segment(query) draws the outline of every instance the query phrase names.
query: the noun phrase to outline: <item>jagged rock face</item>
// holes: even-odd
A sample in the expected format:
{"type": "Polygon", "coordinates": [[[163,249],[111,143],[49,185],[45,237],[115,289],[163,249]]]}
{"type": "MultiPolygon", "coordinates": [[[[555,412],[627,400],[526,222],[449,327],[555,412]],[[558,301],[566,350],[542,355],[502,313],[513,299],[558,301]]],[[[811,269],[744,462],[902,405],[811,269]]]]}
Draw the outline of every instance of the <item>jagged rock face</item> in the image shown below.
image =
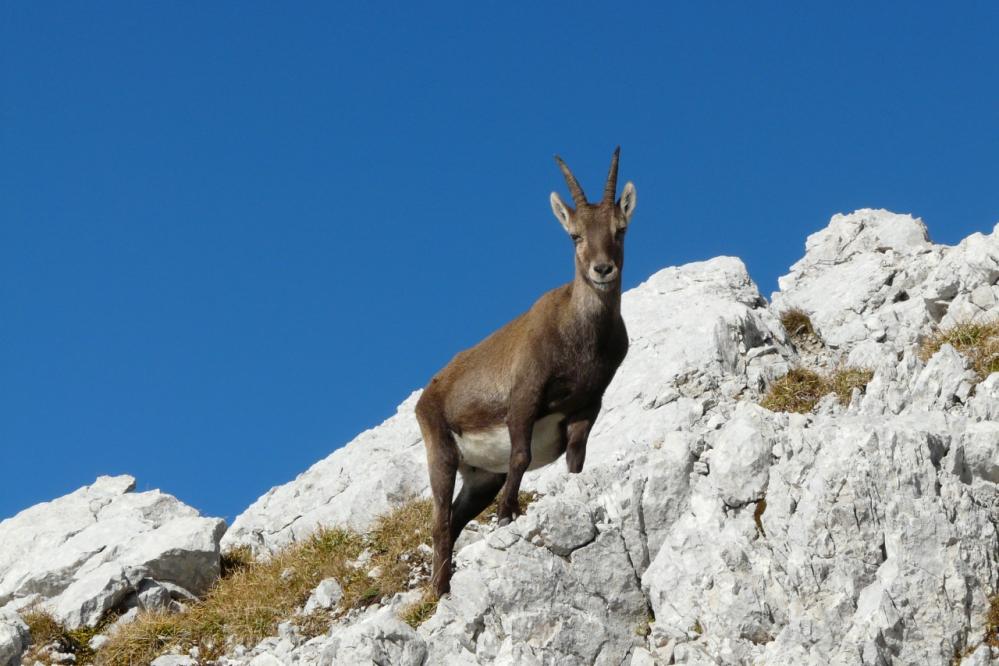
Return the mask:
{"type": "Polygon", "coordinates": [[[863,209],[848,215],[834,215],[828,227],[808,237],[805,257],[791,267],[791,272],[779,280],[780,291],[773,294],[772,301],[776,311],[798,306],[809,314],[818,333],[828,347],[848,353],[851,363],[872,366],[894,362],[932,325],[950,326],[955,322],[996,312],[999,294],[999,230],[989,235],[973,234],[954,247],[930,244],[925,225],[918,219],[881,210],[863,209]]]}
{"type": "Polygon", "coordinates": [[[27,626],[16,613],[0,610],[0,666],[18,666],[21,662],[21,656],[30,644],[30,638],[27,626]]]}
{"type": "Polygon", "coordinates": [[[109,609],[148,604],[157,599],[168,604],[171,595],[187,597],[204,593],[219,575],[219,543],[226,526],[223,520],[200,517],[197,511],[171,496],[157,491],[134,493],[135,480],[130,476],[101,477],[93,484],[50,502],[36,505],[0,523],[0,607],[17,610],[39,605],[68,627],[95,626],[109,609]]]}
{"type": "MultiPolygon", "coordinates": [[[[963,357],[947,345],[925,364],[916,356],[917,343],[935,327],[973,316],[999,316],[999,233],[973,235],[954,248],[934,245],[920,220],[883,211],[866,210],[834,217],[827,228],[809,237],[806,251],[767,306],[738,259],[720,258],[661,271],[623,297],[622,309],[632,343],[628,356],[606,394],[582,474],[569,476],[560,462],[524,478],[544,496],[511,525],[469,540],[457,555],[451,595],[442,600],[435,615],[415,632],[401,630],[387,608],[282,655],[284,659],[336,663],[341,645],[363,645],[362,662],[391,654],[410,663],[585,664],[654,663],[739,664],[944,664],[963,651],[977,664],[990,660],[988,646],[981,646],[988,598],[999,591],[999,372],[979,383],[963,357]],[[767,383],[801,361],[832,367],[847,362],[874,368],[874,380],[845,407],[829,396],[809,415],[771,413],[755,404],[767,383]],[[823,346],[800,354],[777,321],[779,313],[793,306],[808,312],[823,346]]],[[[368,432],[293,482],[271,492],[239,518],[226,540],[268,550],[285,544],[322,514],[360,527],[403,491],[426,493],[422,451],[410,398],[384,426],[368,432]]]]}

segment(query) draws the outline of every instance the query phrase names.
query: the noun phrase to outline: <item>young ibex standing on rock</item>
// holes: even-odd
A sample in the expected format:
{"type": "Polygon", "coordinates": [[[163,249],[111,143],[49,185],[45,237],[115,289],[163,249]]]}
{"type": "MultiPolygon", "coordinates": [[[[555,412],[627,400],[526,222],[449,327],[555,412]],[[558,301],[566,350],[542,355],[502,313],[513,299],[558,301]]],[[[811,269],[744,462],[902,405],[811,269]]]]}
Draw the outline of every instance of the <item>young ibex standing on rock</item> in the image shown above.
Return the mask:
{"type": "Polygon", "coordinates": [[[628,181],[619,200],[615,202],[619,148],[614,153],[602,201],[591,205],[567,165],[556,156],[576,207],[570,209],[554,191],[549,197],[554,215],[575,242],[575,280],[544,294],[532,308],[470,349],[458,354],[426,387],[415,409],[425,442],[433,500],[433,588],[438,597],[449,591],[453,543],[465,525],[489,505],[503,487],[498,513],[499,525],[505,525],[519,512],[518,493],[524,472],[549,464],[565,453],[569,473],[582,472],[588,435],[599,412],[604,391],[627,353],[628,337],[620,312],[624,235],[636,205],[636,188],[628,181]],[[464,484],[453,502],[456,473],[460,471],[464,484]]]}

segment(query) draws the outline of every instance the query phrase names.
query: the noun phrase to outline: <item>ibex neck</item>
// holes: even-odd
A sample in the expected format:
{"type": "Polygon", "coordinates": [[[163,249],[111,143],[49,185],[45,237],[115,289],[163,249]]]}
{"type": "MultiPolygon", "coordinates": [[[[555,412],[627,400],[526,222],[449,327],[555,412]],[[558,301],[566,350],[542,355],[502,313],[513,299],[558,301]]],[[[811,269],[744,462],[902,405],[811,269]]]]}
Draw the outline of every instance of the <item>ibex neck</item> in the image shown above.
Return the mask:
{"type": "Polygon", "coordinates": [[[575,316],[581,318],[588,318],[615,317],[619,315],[620,311],[621,289],[619,280],[616,287],[606,292],[599,291],[583,276],[577,272],[571,286],[571,302],[575,316]]]}

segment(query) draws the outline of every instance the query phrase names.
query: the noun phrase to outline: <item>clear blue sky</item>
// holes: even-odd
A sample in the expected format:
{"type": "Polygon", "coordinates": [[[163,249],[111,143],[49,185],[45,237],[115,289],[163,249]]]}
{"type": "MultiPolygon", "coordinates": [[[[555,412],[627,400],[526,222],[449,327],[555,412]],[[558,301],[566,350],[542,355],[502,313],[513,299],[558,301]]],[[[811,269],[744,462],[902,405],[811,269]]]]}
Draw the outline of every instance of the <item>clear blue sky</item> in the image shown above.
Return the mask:
{"type": "Polygon", "coordinates": [[[0,17],[0,518],[90,482],[99,474],[133,473],[141,489],[162,488],[210,514],[231,518],[274,484],[285,482],[367,427],[377,424],[453,355],[528,307],[540,293],[571,278],[571,245],[549,211],[548,192],[566,190],[551,155],[561,152],[592,194],[598,193],[613,146],[622,144],[622,178],[636,182],[639,202],[627,250],[625,284],[632,287],[660,267],[727,254],[741,256],[766,295],[802,252],[805,238],[835,213],[872,205],[923,216],[935,240],[950,243],[999,219],[999,3],[961,4],[961,12],[914,3],[472,3],[79,3],[5,2],[0,17]]]}

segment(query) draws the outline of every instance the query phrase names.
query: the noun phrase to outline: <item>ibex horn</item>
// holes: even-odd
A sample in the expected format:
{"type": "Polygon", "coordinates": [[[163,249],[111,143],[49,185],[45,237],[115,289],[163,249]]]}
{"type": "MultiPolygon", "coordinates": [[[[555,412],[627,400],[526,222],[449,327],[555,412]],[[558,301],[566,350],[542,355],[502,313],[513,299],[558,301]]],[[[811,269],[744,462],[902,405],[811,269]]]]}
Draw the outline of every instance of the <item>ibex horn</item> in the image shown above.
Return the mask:
{"type": "Polygon", "coordinates": [[[603,201],[607,203],[613,204],[615,200],[617,186],[618,166],[620,150],[619,145],[614,152],[612,159],[608,176],[604,192],[603,201]]]}
{"type": "Polygon", "coordinates": [[[569,168],[561,158],[556,154],[555,159],[559,166],[563,174],[577,208],[587,204],[586,196],[569,168]]]}

